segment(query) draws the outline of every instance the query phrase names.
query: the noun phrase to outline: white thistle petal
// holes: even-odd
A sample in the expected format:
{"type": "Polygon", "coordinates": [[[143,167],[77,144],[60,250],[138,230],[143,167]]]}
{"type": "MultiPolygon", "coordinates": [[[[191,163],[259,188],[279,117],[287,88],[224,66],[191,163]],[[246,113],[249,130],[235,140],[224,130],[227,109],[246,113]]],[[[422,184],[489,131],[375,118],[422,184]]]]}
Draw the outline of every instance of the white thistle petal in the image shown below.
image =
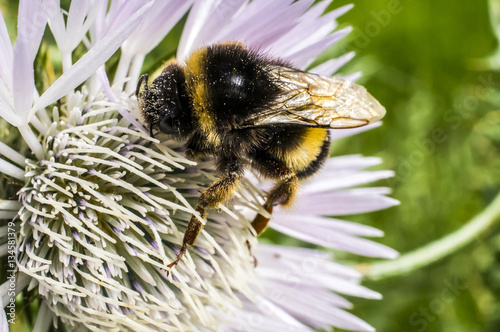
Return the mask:
{"type": "Polygon", "coordinates": [[[17,117],[23,121],[29,122],[29,112],[31,108],[35,86],[34,81],[34,75],[33,62],[34,58],[30,54],[31,45],[27,40],[18,38],[14,51],[14,64],[13,69],[14,73],[13,80],[13,86],[14,108],[17,117]]]}
{"type": "MultiPolygon", "coordinates": [[[[263,286],[261,292],[262,296],[302,323],[318,328],[327,329],[331,326],[358,331],[373,331],[372,327],[361,320],[344,311],[335,303],[340,303],[344,306],[349,306],[348,302],[340,300],[338,296],[329,296],[328,290],[330,289],[340,292],[370,298],[380,298],[380,294],[371,291],[357,284],[359,280],[359,273],[342,267],[338,268],[329,261],[329,255],[316,250],[291,248],[266,245],[260,245],[257,254],[259,265],[256,269],[263,286]]],[[[267,306],[265,311],[258,311],[258,319],[254,319],[250,322],[243,316],[243,322],[236,326],[243,326],[250,323],[253,330],[266,329],[258,323],[266,321],[264,317],[269,315],[278,321],[275,309],[271,306],[267,306]]],[[[308,330],[290,323],[285,330],[298,331],[308,330]]],[[[252,312],[252,305],[245,310],[252,312]]],[[[258,306],[257,302],[253,306],[258,306]]]]}
{"type": "Polygon", "coordinates": [[[398,205],[398,201],[382,195],[389,192],[373,192],[371,188],[360,188],[342,191],[323,193],[315,195],[302,196],[300,201],[296,202],[294,206],[294,210],[297,214],[303,211],[313,211],[317,215],[333,215],[337,216],[371,212],[387,208],[398,205]]]}
{"type": "Polygon", "coordinates": [[[0,77],[6,86],[12,86],[12,72],[13,54],[13,50],[12,43],[9,36],[5,23],[4,19],[2,15],[0,15],[0,77]]]}
{"type": "Polygon", "coordinates": [[[307,67],[313,60],[315,55],[319,54],[335,43],[343,38],[352,31],[352,27],[348,27],[341,30],[339,30],[311,44],[307,45],[307,47],[300,50],[284,57],[285,60],[289,60],[297,66],[303,68],[307,67]]]}
{"type": "Polygon", "coordinates": [[[355,52],[350,52],[344,55],[343,55],[338,58],[329,60],[320,65],[317,66],[311,69],[310,72],[322,75],[326,75],[327,76],[331,75],[337,71],[344,65],[351,60],[355,56],[355,52]]]}
{"type": "Polygon", "coordinates": [[[24,167],[26,166],[25,160],[26,158],[18,152],[13,149],[4,143],[0,141],[0,155],[2,155],[14,162],[18,165],[24,167]]]}
{"type": "Polygon", "coordinates": [[[326,174],[320,178],[316,178],[312,181],[304,185],[301,189],[301,194],[314,193],[318,193],[352,187],[377,181],[377,180],[386,179],[394,176],[394,171],[377,171],[355,172],[348,170],[346,171],[341,171],[334,173],[330,173],[326,174]]]}
{"type": "Polygon", "coordinates": [[[295,213],[281,213],[278,211],[273,221],[275,223],[285,226],[294,227],[291,225],[304,225],[304,227],[314,228],[319,233],[324,231],[326,235],[330,232],[340,234],[338,235],[348,234],[358,236],[375,237],[379,237],[383,236],[383,232],[375,228],[360,224],[327,217],[307,215],[299,215],[295,213]]]}
{"type": "Polygon", "coordinates": [[[353,170],[351,171],[357,171],[373,166],[380,165],[383,159],[375,157],[364,157],[360,155],[346,155],[344,156],[340,156],[328,159],[326,162],[324,167],[325,173],[353,170]]]}
{"type": "Polygon", "coordinates": [[[25,174],[24,170],[2,159],[0,159],[0,172],[6,175],[12,176],[13,177],[19,180],[24,181],[25,174]]]}
{"type": "Polygon", "coordinates": [[[31,110],[30,114],[34,115],[37,110],[49,105],[68,93],[92,75],[120,46],[123,42],[133,31],[141,21],[151,3],[151,2],[144,5],[126,20],[121,26],[114,29],[102,39],[97,42],[92,48],[65,73],[52,84],[41,96],[37,101],[31,110]]]}
{"type": "Polygon", "coordinates": [[[4,200],[0,199],[0,210],[12,210],[19,211],[19,208],[22,206],[21,203],[16,200],[4,200]]]}
{"type": "Polygon", "coordinates": [[[167,0],[165,1],[155,1],[148,11],[143,21],[128,39],[123,43],[122,48],[124,51],[133,54],[137,53],[146,54],[150,52],[165,36],[190,8],[194,0],[167,0]]]}
{"type": "Polygon", "coordinates": [[[340,129],[333,129],[329,130],[330,136],[332,141],[347,137],[363,132],[376,128],[382,125],[382,121],[379,121],[365,126],[356,128],[340,129]]]}
{"type": "Polygon", "coordinates": [[[132,93],[136,88],[133,82],[137,81],[145,55],[153,49],[185,14],[191,6],[194,0],[172,0],[168,1],[155,1],[139,26],[123,44],[121,48],[122,54],[114,80],[114,85],[121,84],[125,81],[126,76],[130,77],[130,83],[127,84],[126,92],[132,93]]]}
{"type": "Polygon", "coordinates": [[[340,75],[338,77],[348,81],[355,82],[360,78],[361,78],[362,74],[361,72],[357,72],[347,75],[344,76],[340,75]]]}
{"type": "MultiPolygon", "coordinates": [[[[177,58],[184,61],[192,51],[201,46],[201,42],[200,41],[202,34],[209,34],[214,32],[206,28],[207,23],[211,17],[215,17],[215,19],[220,19],[214,12],[217,7],[217,2],[214,0],[206,0],[204,1],[196,1],[191,9],[187,20],[184,29],[177,51],[177,58]]],[[[223,2],[219,2],[220,6],[223,6],[223,2]]]]}
{"type": "Polygon", "coordinates": [[[94,44],[116,29],[118,29],[134,15],[138,11],[142,11],[144,8],[146,13],[148,8],[152,5],[154,0],[111,0],[109,6],[109,10],[106,2],[101,2],[103,6],[99,8],[96,23],[91,30],[92,34],[92,41],[94,44]]]}
{"type": "Polygon", "coordinates": [[[21,40],[26,43],[27,49],[27,56],[33,61],[38,50],[48,19],[59,12],[59,0],[22,0],[19,2],[18,23],[18,36],[16,40],[16,45],[14,49],[17,47],[17,43],[21,40]]]}
{"type": "Polygon", "coordinates": [[[96,0],[84,0],[82,1],[72,1],[70,7],[67,18],[66,29],[66,38],[67,45],[65,46],[68,51],[72,51],[83,39],[92,24],[97,17],[99,7],[96,5],[96,0]]]}

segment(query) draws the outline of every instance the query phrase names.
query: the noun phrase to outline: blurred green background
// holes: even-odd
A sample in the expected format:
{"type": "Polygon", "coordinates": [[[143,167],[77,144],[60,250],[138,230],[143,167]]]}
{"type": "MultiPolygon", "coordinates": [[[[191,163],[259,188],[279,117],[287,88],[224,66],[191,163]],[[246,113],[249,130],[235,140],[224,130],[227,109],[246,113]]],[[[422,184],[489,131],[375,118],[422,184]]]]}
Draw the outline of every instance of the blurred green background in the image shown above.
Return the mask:
{"type": "MultiPolygon", "coordinates": [[[[364,72],[360,81],[387,109],[384,125],[377,129],[339,141],[333,148],[333,155],[358,154],[381,157],[385,162],[378,168],[395,170],[396,177],[377,184],[393,188],[393,197],[401,201],[401,205],[384,211],[345,218],[385,230],[386,236],[379,241],[403,253],[414,250],[430,242],[441,238],[465,225],[472,217],[484,210],[500,190],[500,93],[500,57],[496,57],[498,45],[495,30],[500,27],[492,17],[500,20],[500,12],[491,12],[495,8],[500,8],[500,1],[432,0],[372,0],[355,2],[355,8],[340,18],[340,27],[351,26],[355,29],[347,38],[323,55],[324,59],[354,50],[358,56],[342,69],[342,73],[364,72]]],[[[351,299],[355,305],[354,313],[372,325],[380,332],[453,332],[500,331],[500,235],[497,227],[492,227],[466,247],[441,260],[412,273],[364,283],[385,296],[381,301],[351,299]]],[[[143,71],[150,72],[174,53],[182,28],[181,22],[159,47],[147,57],[143,71]]],[[[17,1],[1,1],[0,5],[4,14],[17,12],[17,1]]],[[[288,241],[275,232],[266,232],[268,241],[288,241]]],[[[354,2],[350,0],[334,0],[331,9],[354,2]]],[[[15,17],[7,15],[8,28],[15,27],[15,17]]],[[[42,73],[43,55],[37,58],[42,73]]],[[[367,263],[371,260],[361,259],[352,264],[367,263]]],[[[340,255],[352,261],[353,255],[340,255]]]]}
{"type": "MultiPolygon", "coordinates": [[[[393,197],[401,201],[401,205],[388,210],[349,218],[385,230],[386,236],[380,241],[404,254],[459,229],[489,204],[500,190],[500,109],[500,74],[495,69],[495,56],[498,44],[495,34],[496,22],[489,17],[500,19],[500,13],[490,10],[500,6],[499,1],[389,0],[355,1],[355,7],[340,19],[341,25],[351,25],[354,29],[342,46],[346,50],[355,50],[358,56],[344,68],[344,72],[363,71],[361,82],[387,109],[384,125],[377,129],[343,141],[334,148],[334,154],[358,153],[383,157],[384,162],[381,168],[394,170],[397,177],[380,183],[393,189],[393,197]]],[[[500,235],[497,228],[492,227],[471,244],[440,261],[412,273],[364,284],[384,294],[384,300],[377,302],[355,299],[355,313],[383,332],[437,331],[450,332],[500,331],[500,235]]],[[[353,2],[347,0],[337,0],[332,3],[334,7],[353,2]]]]}

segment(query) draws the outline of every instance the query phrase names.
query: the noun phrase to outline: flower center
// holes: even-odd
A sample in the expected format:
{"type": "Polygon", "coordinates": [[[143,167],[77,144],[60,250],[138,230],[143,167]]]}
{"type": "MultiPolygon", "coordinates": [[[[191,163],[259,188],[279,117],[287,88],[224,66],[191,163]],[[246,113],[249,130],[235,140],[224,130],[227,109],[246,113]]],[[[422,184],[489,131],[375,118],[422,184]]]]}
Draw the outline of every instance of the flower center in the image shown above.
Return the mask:
{"type": "Polygon", "coordinates": [[[252,269],[251,260],[244,246],[245,239],[252,240],[248,222],[226,217],[207,223],[206,235],[202,236],[185,261],[169,275],[165,266],[174,259],[198,194],[214,178],[209,172],[200,170],[208,165],[197,167],[178,152],[179,143],[167,142],[160,144],[146,133],[136,129],[120,115],[119,109],[127,107],[102,100],[87,103],[85,97],[80,95],[79,102],[66,105],[62,110],[55,108],[53,114],[54,123],[42,138],[46,159],[38,161],[28,160],[26,171],[26,185],[18,194],[23,207],[18,214],[22,222],[19,243],[19,270],[38,281],[38,290],[53,310],[69,324],[96,319],[101,324],[107,320],[113,326],[132,328],[136,323],[129,319],[117,320],[115,314],[153,317],[151,310],[164,319],[146,325],[165,330],[174,323],[180,326],[179,316],[186,306],[193,306],[204,326],[217,324],[217,320],[202,303],[209,301],[212,306],[224,306],[237,300],[233,293],[247,288],[243,280],[225,275],[252,269]],[[88,313],[90,309],[100,311],[96,316],[88,313]]]}

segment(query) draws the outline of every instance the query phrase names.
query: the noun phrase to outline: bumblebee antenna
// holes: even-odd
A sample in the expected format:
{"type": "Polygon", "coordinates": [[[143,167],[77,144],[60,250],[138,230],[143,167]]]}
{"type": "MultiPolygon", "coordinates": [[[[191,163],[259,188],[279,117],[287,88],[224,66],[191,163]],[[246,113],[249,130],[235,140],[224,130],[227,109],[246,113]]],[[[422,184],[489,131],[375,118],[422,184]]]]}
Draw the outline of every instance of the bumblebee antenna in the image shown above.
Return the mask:
{"type": "Polygon", "coordinates": [[[148,87],[148,81],[149,75],[147,74],[143,74],[139,79],[136,90],[136,96],[138,97],[140,90],[141,87],[143,82],[145,83],[145,88],[144,88],[147,93],[148,87]]]}

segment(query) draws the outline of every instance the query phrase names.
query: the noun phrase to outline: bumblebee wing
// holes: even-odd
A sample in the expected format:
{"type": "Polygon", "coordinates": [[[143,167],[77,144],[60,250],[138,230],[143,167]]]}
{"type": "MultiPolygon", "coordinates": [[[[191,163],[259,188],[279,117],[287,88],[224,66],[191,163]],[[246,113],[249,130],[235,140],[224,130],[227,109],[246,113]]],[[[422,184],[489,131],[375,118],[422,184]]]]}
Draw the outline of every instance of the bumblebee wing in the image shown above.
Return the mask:
{"type": "Polygon", "coordinates": [[[256,114],[244,122],[243,127],[254,127],[267,126],[275,124],[293,124],[313,127],[336,128],[350,128],[362,126],[380,120],[385,114],[385,108],[362,87],[351,82],[334,77],[317,75],[286,67],[274,66],[269,72],[272,79],[280,88],[281,92],[276,100],[267,109],[256,114]]]}

